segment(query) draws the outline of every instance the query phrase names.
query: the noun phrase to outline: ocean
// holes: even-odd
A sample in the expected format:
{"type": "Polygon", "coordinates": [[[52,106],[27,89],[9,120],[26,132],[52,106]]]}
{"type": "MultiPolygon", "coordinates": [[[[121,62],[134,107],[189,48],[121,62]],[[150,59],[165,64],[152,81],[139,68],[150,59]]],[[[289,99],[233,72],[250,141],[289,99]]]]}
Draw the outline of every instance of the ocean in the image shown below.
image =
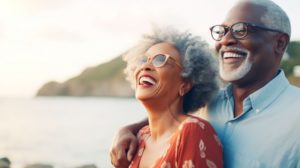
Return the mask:
{"type": "Polygon", "coordinates": [[[8,157],[12,163],[11,168],[22,168],[29,164],[40,163],[53,165],[56,168],[67,168],[76,167],[89,164],[94,164],[99,168],[108,168],[112,167],[109,159],[109,148],[114,134],[118,128],[127,124],[138,121],[146,117],[146,113],[142,106],[137,100],[129,98],[85,98],[63,97],[42,97],[40,98],[0,98],[0,157],[8,157]]]}

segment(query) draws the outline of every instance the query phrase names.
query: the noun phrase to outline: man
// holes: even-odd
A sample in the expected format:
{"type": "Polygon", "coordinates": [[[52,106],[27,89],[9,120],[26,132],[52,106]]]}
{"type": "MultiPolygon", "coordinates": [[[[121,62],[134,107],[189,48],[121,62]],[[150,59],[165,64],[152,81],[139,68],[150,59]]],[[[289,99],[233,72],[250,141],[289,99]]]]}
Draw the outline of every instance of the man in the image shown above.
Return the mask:
{"type": "MultiPolygon", "coordinates": [[[[285,12],[273,2],[268,0],[244,0],[237,3],[229,12],[226,18],[222,24],[211,27],[212,38],[216,40],[215,46],[219,56],[219,61],[220,75],[222,79],[231,83],[225,89],[220,91],[213,101],[209,104],[208,109],[207,118],[215,128],[222,142],[224,150],[224,167],[235,168],[244,168],[251,167],[266,168],[270,167],[291,168],[300,168],[300,130],[300,111],[297,105],[300,104],[300,89],[290,85],[280,67],[280,62],[289,42],[291,32],[289,19],[285,12]]],[[[126,152],[128,148],[127,159],[131,159],[133,153],[136,145],[136,141],[132,133],[127,130],[135,131],[145,123],[141,123],[122,128],[116,137],[113,145],[111,154],[114,165],[118,167],[126,166],[126,152]]]]}

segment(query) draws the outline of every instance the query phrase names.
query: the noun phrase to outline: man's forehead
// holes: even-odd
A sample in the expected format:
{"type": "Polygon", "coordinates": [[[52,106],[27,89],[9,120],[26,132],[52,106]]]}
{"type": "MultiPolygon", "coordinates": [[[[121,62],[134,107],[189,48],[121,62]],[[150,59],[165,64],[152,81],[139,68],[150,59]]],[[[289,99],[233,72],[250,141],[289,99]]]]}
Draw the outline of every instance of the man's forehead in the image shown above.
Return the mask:
{"type": "Polygon", "coordinates": [[[263,6],[258,5],[250,2],[241,2],[239,3],[238,3],[230,9],[223,23],[224,24],[232,24],[238,22],[247,22],[251,23],[264,24],[261,22],[261,18],[267,11],[267,9],[263,6]]]}

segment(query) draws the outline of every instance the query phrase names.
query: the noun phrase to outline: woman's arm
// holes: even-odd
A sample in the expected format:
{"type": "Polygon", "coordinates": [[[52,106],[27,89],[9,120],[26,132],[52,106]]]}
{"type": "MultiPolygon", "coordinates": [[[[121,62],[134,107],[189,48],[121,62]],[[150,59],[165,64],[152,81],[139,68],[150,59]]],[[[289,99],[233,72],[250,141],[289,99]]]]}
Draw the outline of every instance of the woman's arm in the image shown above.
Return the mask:
{"type": "Polygon", "coordinates": [[[126,126],[119,129],[114,137],[112,145],[110,151],[111,162],[115,167],[119,168],[128,167],[132,159],[135,154],[138,144],[137,138],[136,135],[141,128],[148,124],[148,119],[145,119],[141,121],[140,122],[129,125],[126,126]]]}

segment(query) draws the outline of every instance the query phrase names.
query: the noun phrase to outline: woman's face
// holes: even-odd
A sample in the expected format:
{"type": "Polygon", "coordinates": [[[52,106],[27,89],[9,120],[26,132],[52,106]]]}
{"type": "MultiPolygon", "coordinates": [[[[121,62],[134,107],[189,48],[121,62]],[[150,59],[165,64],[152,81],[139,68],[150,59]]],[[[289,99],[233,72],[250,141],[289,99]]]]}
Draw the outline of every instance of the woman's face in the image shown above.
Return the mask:
{"type": "Polygon", "coordinates": [[[181,75],[182,67],[180,55],[179,51],[170,43],[159,43],[154,45],[147,50],[144,55],[144,62],[137,68],[135,72],[136,86],[136,98],[142,101],[153,99],[159,99],[161,100],[166,98],[170,101],[178,96],[180,86],[183,82],[181,75]],[[165,62],[164,63],[164,58],[167,58],[165,62]]]}

